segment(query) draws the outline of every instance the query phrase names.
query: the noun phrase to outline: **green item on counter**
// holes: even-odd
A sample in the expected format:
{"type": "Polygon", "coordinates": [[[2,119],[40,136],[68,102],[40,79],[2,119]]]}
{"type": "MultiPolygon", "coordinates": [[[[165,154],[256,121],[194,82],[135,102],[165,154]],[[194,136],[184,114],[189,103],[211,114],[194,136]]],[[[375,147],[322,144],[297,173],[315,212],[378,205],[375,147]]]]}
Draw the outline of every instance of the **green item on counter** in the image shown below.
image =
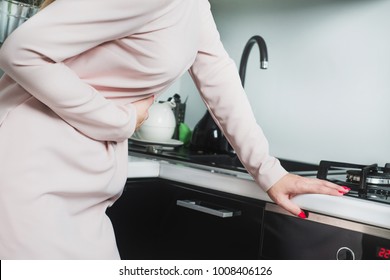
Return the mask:
{"type": "Polygon", "coordinates": [[[192,136],[192,132],[188,125],[184,123],[180,123],[179,128],[179,140],[183,142],[185,146],[186,145],[189,144],[192,136]]]}

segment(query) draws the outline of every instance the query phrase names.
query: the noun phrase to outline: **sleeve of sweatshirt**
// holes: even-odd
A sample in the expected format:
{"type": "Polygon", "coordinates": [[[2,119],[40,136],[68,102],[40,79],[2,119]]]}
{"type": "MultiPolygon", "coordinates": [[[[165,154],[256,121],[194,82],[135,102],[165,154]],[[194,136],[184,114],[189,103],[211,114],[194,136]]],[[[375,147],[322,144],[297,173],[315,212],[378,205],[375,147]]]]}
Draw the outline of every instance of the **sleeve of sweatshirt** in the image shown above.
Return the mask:
{"type": "Polygon", "coordinates": [[[57,0],[32,17],[15,30],[5,41],[0,50],[0,67],[14,80],[35,97],[50,108],[68,123],[87,136],[97,140],[121,142],[131,136],[134,131],[136,122],[136,112],[134,105],[119,106],[106,99],[95,89],[84,82],[70,69],[63,62],[67,59],[75,56],[106,42],[128,36],[163,12],[170,1],[150,0],[151,1],[133,0],[57,0]]]}
{"type": "Polygon", "coordinates": [[[200,42],[200,48],[196,59],[190,70],[191,75],[207,107],[229,141],[247,170],[259,185],[266,191],[288,172],[280,165],[279,160],[269,154],[269,144],[261,128],[257,123],[246,95],[242,86],[236,66],[233,60],[227,54],[222,44],[210,10],[210,6],[207,0],[201,0],[201,18],[202,26],[200,42]]]}

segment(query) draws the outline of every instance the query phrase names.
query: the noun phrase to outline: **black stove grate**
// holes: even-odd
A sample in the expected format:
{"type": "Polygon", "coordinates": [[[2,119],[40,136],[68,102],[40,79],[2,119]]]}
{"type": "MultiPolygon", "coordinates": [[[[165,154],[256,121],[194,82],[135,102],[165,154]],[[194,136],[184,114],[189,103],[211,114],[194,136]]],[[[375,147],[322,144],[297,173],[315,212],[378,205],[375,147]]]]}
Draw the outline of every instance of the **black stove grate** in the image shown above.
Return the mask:
{"type": "Polygon", "coordinates": [[[384,167],[377,166],[379,164],[364,165],[330,161],[321,161],[319,167],[317,178],[331,181],[339,185],[342,185],[351,188],[349,195],[364,199],[368,199],[386,203],[390,203],[390,174],[389,163],[384,167]]]}

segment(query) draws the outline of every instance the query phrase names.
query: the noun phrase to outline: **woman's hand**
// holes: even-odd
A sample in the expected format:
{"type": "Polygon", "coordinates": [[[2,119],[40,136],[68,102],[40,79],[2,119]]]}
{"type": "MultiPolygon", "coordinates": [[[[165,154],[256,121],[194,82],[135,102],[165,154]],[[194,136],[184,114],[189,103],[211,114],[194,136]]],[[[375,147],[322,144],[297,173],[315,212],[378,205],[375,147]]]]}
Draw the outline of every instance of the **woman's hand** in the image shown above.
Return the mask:
{"type": "Polygon", "coordinates": [[[153,103],[154,101],[154,96],[151,96],[134,102],[132,103],[136,108],[137,118],[136,129],[138,129],[144,122],[148,117],[148,110],[153,103]]]}
{"type": "Polygon", "coordinates": [[[295,196],[299,194],[324,194],[336,196],[341,196],[349,192],[349,188],[332,183],[331,182],[314,178],[309,178],[296,175],[292,174],[288,174],[283,177],[269,189],[267,193],[274,202],[286,210],[295,215],[301,218],[306,218],[305,213],[301,210],[299,206],[293,203],[290,199],[295,196]]]}

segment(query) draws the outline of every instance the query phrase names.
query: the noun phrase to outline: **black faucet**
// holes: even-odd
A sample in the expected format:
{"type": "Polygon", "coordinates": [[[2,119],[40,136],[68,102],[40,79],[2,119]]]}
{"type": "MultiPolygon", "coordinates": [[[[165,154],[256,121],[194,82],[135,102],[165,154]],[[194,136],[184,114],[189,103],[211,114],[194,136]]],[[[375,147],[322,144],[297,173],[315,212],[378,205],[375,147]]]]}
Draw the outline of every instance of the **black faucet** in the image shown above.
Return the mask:
{"type": "Polygon", "coordinates": [[[244,87],[245,82],[245,78],[247,63],[249,55],[254,44],[257,43],[260,53],[260,68],[263,69],[267,69],[268,67],[268,56],[266,43],[262,37],[258,35],[255,35],[249,39],[244,48],[241,58],[239,69],[239,73],[241,81],[242,86],[244,87]]]}

